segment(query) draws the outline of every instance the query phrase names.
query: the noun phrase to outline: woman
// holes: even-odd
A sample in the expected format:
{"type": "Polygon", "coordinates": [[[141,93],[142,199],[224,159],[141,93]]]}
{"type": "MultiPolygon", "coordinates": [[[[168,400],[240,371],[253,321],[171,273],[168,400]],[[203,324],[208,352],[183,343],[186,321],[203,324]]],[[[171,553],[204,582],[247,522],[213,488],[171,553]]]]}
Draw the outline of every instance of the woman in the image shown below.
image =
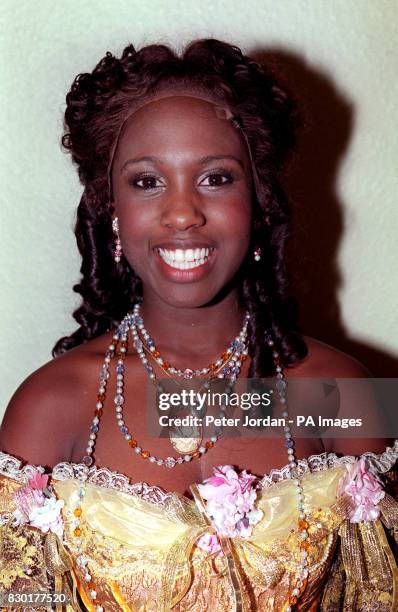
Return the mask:
{"type": "MultiPolygon", "coordinates": [[[[284,158],[293,144],[294,113],[290,99],[272,77],[237,48],[212,39],[191,43],[180,59],[166,46],[152,45],[137,51],[130,45],[118,60],[108,53],[91,73],[77,76],[68,95],[63,143],[77,165],[84,190],[78,210],[76,234],[82,258],[82,281],[75,288],[84,300],[75,314],[80,329],[54,346],[56,359],[33,374],[16,393],[7,410],[1,436],[4,501],[4,541],[13,543],[13,560],[4,552],[7,569],[0,577],[7,590],[48,590],[51,583],[43,568],[49,566],[56,588],[70,592],[74,609],[105,610],[267,610],[314,609],[322,601],[323,610],[348,609],[394,609],[393,559],[379,518],[391,529],[397,506],[384,492],[377,472],[390,470],[397,456],[397,447],[387,449],[385,440],[332,440],[293,438],[288,424],[279,438],[223,436],[222,430],[202,441],[200,428],[189,439],[153,438],[147,430],[147,384],[168,377],[184,380],[194,376],[201,382],[277,375],[281,415],[287,416],[285,378],[361,378],[368,374],[357,362],[325,344],[299,334],[293,302],[288,296],[283,254],[288,225],[287,204],[278,180],[284,158]],[[21,469],[16,458],[52,471],[51,483],[32,466],[21,469]],[[356,455],[368,452],[368,461],[340,460],[332,453],[356,455]],[[359,551],[354,560],[347,555],[350,545],[359,551]],[[375,561],[369,564],[370,538],[375,561]],[[257,483],[252,476],[271,473],[257,483]]],[[[340,416],[352,415],[353,405],[341,388],[340,416]]]]}

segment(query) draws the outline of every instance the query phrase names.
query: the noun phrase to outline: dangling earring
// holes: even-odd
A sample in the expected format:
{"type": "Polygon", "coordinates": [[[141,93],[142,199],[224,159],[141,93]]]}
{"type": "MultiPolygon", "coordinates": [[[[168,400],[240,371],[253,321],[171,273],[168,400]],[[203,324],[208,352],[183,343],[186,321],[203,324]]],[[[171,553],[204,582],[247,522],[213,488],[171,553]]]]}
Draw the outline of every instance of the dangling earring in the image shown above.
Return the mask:
{"type": "Polygon", "coordinates": [[[262,252],[260,247],[257,247],[254,251],[253,253],[254,259],[257,262],[261,260],[261,252],[262,252]]]}
{"type": "Polygon", "coordinates": [[[115,249],[113,254],[114,256],[114,261],[119,264],[122,254],[123,254],[122,250],[121,241],[119,236],[119,232],[118,217],[115,217],[112,221],[112,227],[115,237],[115,249]]]}

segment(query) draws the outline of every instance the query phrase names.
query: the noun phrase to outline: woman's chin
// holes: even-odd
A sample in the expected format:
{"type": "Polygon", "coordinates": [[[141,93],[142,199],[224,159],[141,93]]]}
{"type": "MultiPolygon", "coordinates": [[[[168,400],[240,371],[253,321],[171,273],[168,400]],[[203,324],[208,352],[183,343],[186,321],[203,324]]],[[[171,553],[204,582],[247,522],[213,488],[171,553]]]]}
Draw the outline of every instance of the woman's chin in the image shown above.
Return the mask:
{"type": "Polygon", "coordinates": [[[223,301],[230,293],[237,289],[237,278],[236,276],[231,280],[223,279],[216,282],[209,282],[214,279],[207,279],[208,282],[192,283],[193,284],[177,283],[151,282],[150,285],[144,283],[144,289],[143,294],[145,303],[159,301],[172,307],[193,309],[211,306],[223,301]]]}
{"type": "Polygon", "coordinates": [[[199,308],[213,302],[215,295],[217,295],[217,290],[209,291],[204,290],[204,288],[200,288],[200,290],[185,285],[185,287],[177,286],[179,287],[172,287],[167,291],[161,291],[159,286],[157,287],[155,292],[160,300],[169,306],[177,308],[187,308],[191,309],[195,308],[199,308]]]}

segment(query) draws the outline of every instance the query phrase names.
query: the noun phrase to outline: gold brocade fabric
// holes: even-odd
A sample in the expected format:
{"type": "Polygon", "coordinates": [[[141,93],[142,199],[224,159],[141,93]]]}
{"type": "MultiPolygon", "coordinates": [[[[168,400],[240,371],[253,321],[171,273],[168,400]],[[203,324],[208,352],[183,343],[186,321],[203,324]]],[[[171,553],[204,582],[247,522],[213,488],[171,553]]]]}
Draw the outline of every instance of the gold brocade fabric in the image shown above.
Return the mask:
{"type": "MultiPolygon", "coordinates": [[[[201,534],[213,532],[194,501],[176,494],[168,494],[161,499],[91,483],[87,483],[80,521],[82,548],[99,600],[105,611],[164,612],[169,610],[194,612],[233,611],[236,607],[236,579],[241,586],[242,610],[247,611],[282,611],[287,608],[289,596],[295,585],[300,556],[298,529],[297,493],[292,480],[282,480],[258,491],[256,506],[265,513],[249,539],[236,538],[230,541],[230,555],[210,555],[195,544],[201,534]],[[228,567],[228,560],[232,566],[232,574],[228,567]]],[[[398,504],[387,495],[381,503],[382,519],[371,523],[352,524],[346,518],[349,505],[345,499],[336,500],[337,485],[345,470],[343,464],[303,475],[303,484],[309,527],[309,577],[305,591],[293,609],[303,611],[398,611],[398,574],[392,541],[398,525],[398,504]]],[[[3,476],[0,480],[1,549],[0,589],[49,590],[44,564],[63,587],[75,588],[79,595],[69,609],[95,611],[78,558],[73,510],[77,506],[79,482],[76,478],[53,479],[52,484],[58,498],[65,500],[63,514],[65,529],[64,543],[55,542],[31,527],[13,528],[7,518],[13,509],[13,495],[21,483],[3,476]]]]}

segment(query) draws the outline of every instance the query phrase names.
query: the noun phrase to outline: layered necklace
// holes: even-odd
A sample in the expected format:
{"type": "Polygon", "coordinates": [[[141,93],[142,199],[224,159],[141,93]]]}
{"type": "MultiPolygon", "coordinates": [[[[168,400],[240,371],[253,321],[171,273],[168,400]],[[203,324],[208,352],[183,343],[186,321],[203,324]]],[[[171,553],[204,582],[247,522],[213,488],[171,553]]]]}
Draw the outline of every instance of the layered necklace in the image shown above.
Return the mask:
{"type": "MultiPolygon", "coordinates": [[[[109,371],[111,360],[116,356],[116,394],[114,398],[116,420],[122,436],[137,455],[155,465],[172,468],[195,459],[200,459],[208,450],[212,449],[222,434],[222,427],[216,429],[213,436],[204,444],[199,430],[194,431],[194,437],[183,436],[178,438],[170,433],[170,441],[174,449],[183,456],[160,458],[155,456],[148,450],[143,449],[139,442],[132,434],[124,419],[125,398],[124,393],[126,366],[125,362],[128,350],[128,333],[131,332],[134,347],[149,378],[156,386],[158,391],[163,391],[163,386],[157,380],[155,370],[150,361],[151,357],[167,375],[187,379],[191,379],[206,376],[203,380],[203,387],[208,389],[214,379],[228,379],[225,391],[227,395],[231,392],[240,373],[242,364],[247,358],[248,353],[247,342],[247,331],[250,318],[248,313],[245,314],[241,331],[217,360],[200,369],[185,368],[184,370],[174,367],[171,363],[163,359],[152,338],[145,327],[139,303],[134,306],[132,313],[127,314],[117,329],[107,350],[101,372],[96,406],[90,430],[89,438],[83,463],[88,467],[93,464],[93,455],[101,417],[103,413],[108,381],[110,377],[109,371]]],[[[220,408],[220,416],[224,416],[227,401],[220,408]]]]}
{"type": "MultiPolygon", "coordinates": [[[[157,349],[154,341],[145,327],[139,304],[135,304],[132,313],[127,314],[117,329],[106,351],[104,361],[100,373],[100,380],[95,411],[90,430],[86,453],[82,461],[87,468],[93,465],[94,449],[106,397],[107,384],[110,377],[109,367],[112,359],[116,357],[116,394],[114,398],[116,418],[121,434],[137,456],[155,465],[171,468],[202,456],[213,447],[223,432],[219,430],[203,445],[200,438],[187,452],[187,446],[182,446],[170,440],[177,452],[184,453],[181,457],[158,458],[140,446],[138,440],[133,437],[123,418],[123,408],[125,403],[124,390],[125,360],[128,350],[128,334],[130,330],[134,347],[149,378],[161,389],[163,387],[157,381],[155,371],[149,360],[153,360],[167,375],[190,380],[195,377],[206,377],[203,384],[207,389],[213,378],[227,378],[229,392],[239,376],[242,364],[248,357],[247,332],[250,316],[246,312],[241,331],[217,360],[200,369],[187,368],[183,369],[177,368],[163,358],[157,349]]],[[[309,525],[304,502],[304,494],[295,452],[295,445],[289,423],[289,415],[286,395],[287,385],[280,355],[275,346],[271,335],[267,332],[266,341],[272,353],[276,377],[276,387],[282,409],[282,416],[285,420],[284,435],[290,473],[290,477],[296,488],[298,509],[298,523],[300,560],[295,579],[287,601],[284,607],[284,612],[291,612],[306,588],[309,573],[308,566],[308,531],[309,525]]],[[[87,559],[80,553],[82,545],[80,525],[87,473],[82,478],[76,506],[74,510],[75,522],[74,537],[79,555],[78,562],[82,567],[89,593],[97,612],[105,610],[97,599],[97,592],[87,565],[87,559]]],[[[221,406],[221,415],[225,411],[225,407],[221,406]]]]}

